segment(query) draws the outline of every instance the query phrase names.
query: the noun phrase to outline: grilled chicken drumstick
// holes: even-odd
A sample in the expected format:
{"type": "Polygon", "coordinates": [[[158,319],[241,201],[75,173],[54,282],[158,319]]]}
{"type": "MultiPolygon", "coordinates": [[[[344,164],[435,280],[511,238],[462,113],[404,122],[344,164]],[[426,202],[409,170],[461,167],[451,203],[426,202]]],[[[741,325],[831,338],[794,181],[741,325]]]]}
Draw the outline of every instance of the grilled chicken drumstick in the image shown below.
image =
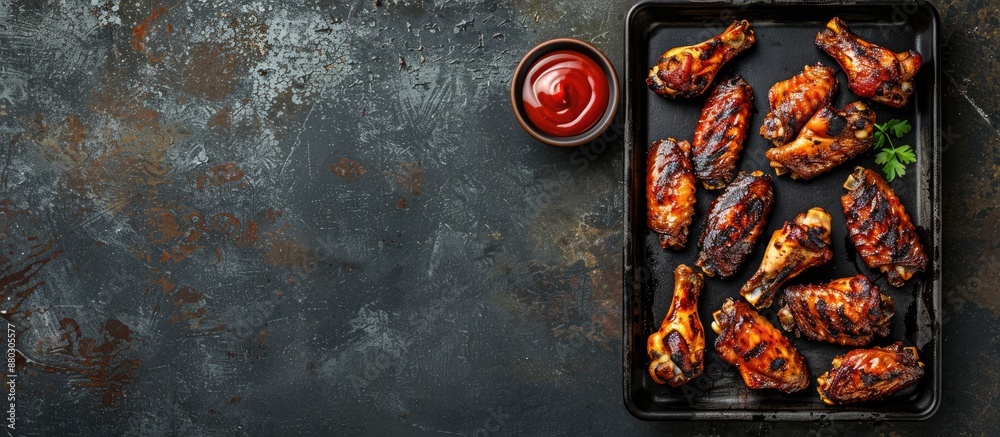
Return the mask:
{"type": "Polygon", "coordinates": [[[913,79],[922,65],[922,56],[912,49],[902,53],[896,53],[880,46],[869,43],[851,32],[840,18],[835,17],[827,24],[827,28],[816,35],[815,44],[838,62],[847,75],[849,88],[857,95],[893,107],[899,108],[905,106],[909,97],[915,89],[913,79]]]}
{"type": "Polygon", "coordinates": [[[751,175],[741,172],[737,177],[709,207],[706,226],[699,241],[699,255],[696,263],[707,275],[725,277],[733,275],[753,249],[756,242],[763,230],[774,199],[772,178],[756,170],[751,175]]]}
{"type": "Polygon", "coordinates": [[[670,306],[659,330],[648,337],[647,351],[651,360],[649,371],[654,382],[678,387],[701,374],[703,370],[703,360],[705,345],[705,335],[697,310],[697,302],[703,286],[703,276],[684,264],[680,264],[674,271],[675,284],[673,297],[670,306]]]}
{"type": "Polygon", "coordinates": [[[801,73],[787,80],[776,83],[770,90],[768,96],[770,109],[760,130],[760,134],[776,146],[781,146],[793,139],[806,121],[819,109],[829,104],[837,86],[835,73],[832,69],[821,64],[813,66],[805,66],[801,73]]]}
{"type": "Polygon", "coordinates": [[[741,75],[721,82],[714,87],[705,103],[698,121],[692,142],[694,174],[709,189],[724,188],[735,176],[736,164],[747,133],[753,101],[753,92],[751,86],[745,83],[741,75]]]}
{"type": "Polygon", "coordinates": [[[753,31],[749,29],[749,22],[742,20],[733,23],[721,34],[709,40],[696,45],[672,48],[664,53],[650,70],[646,82],[651,90],[661,95],[672,98],[687,98],[700,95],[707,89],[723,65],[741,52],[754,44],[755,38],[753,31]]]}
{"type": "Polygon", "coordinates": [[[723,360],[737,367],[747,387],[752,389],[771,388],[790,393],[806,388],[809,383],[808,369],[804,358],[781,332],[745,302],[727,298],[720,310],[713,313],[714,321],[712,325],[713,330],[719,334],[715,342],[715,350],[723,360]]]}
{"type": "Polygon", "coordinates": [[[899,288],[918,271],[924,271],[928,258],[921,244],[915,228],[899,199],[881,176],[875,171],[858,166],[843,186],[850,191],[841,198],[849,234],[861,257],[870,268],[877,268],[886,274],[889,284],[899,288]]]}
{"type": "Polygon", "coordinates": [[[833,168],[870,149],[874,139],[875,112],[860,102],[853,102],[840,111],[828,105],[817,112],[805,125],[795,140],[787,144],[767,150],[766,154],[772,168],[780,175],[790,171],[793,179],[810,179],[833,168]]]}
{"type": "Polygon", "coordinates": [[[783,283],[809,268],[823,264],[832,258],[832,250],[830,246],[831,216],[821,208],[817,207],[797,216],[793,222],[785,222],[784,226],[774,232],[769,242],[759,269],[740,290],[740,294],[758,309],[770,306],[776,293],[783,283]]]}
{"type": "Polygon", "coordinates": [[[818,391],[822,400],[828,404],[847,404],[881,399],[915,384],[924,375],[923,364],[919,360],[916,347],[903,347],[901,342],[897,341],[890,346],[867,349],[856,349],[835,358],[832,363],[834,368],[818,377],[818,391]]]}
{"type": "Polygon", "coordinates": [[[696,180],[692,173],[692,168],[689,158],[691,145],[686,141],[677,142],[674,138],[659,140],[653,143],[648,151],[646,184],[647,198],[647,226],[658,234],[662,247],[678,250],[683,248],[687,239],[688,227],[692,220],[696,198],[696,180]]]}
{"type": "Polygon", "coordinates": [[[794,331],[796,335],[803,334],[810,339],[851,346],[860,346],[869,344],[876,334],[883,337],[889,334],[890,320],[894,313],[894,304],[890,297],[879,292],[878,288],[864,275],[837,279],[826,284],[793,286],[785,289],[779,303],[778,317],[781,325],[787,331],[794,331]]]}

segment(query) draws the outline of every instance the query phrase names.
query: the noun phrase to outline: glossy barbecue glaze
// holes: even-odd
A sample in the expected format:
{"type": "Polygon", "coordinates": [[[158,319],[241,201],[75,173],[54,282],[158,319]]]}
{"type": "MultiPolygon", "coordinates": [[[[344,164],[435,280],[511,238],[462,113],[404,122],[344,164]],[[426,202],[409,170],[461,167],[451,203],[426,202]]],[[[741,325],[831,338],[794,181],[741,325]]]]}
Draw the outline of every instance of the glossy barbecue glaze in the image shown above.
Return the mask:
{"type": "Polygon", "coordinates": [[[878,400],[900,391],[916,383],[924,374],[924,365],[920,362],[916,348],[904,346],[898,341],[889,346],[866,349],[856,349],[834,359],[832,363],[833,367],[830,371],[818,377],[818,391],[822,400],[828,404],[844,404],[878,400]]]}
{"type": "Polygon", "coordinates": [[[852,346],[861,346],[870,343],[875,336],[886,337],[889,333],[890,320],[894,314],[895,310],[892,298],[879,292],[879,288],[863,275],[837,279],[825,284],[792,286],[784,290],[779,301],[779,322],[786,331],[793,331],[797,335],[802,334],[813,340],[852,346]]]}
{"type": "Polygon", "coordinates": [[[688,98],[702,94],[709,86],[724,64],[754,44],[755,36],[747,20],[733,22],[722,34],[696,45],[676,47],[663,53],[656,64],[649,70],[646,83],[650,90],[666,97],[675,98],[688,98]]]}
{"type": "Polygon", "coordinates": [[[880,269],[886,276],[889,283],[899,288],[918,271],[923,271],[927,263],[928,259],[914,225],[901,202],[879,173],[859,166],[843,185],[850,191],[841,197],[845,217],[849,234],[860,256],[869,267],[880,269]]]}
{"type": "Polygon", "coordinates": [[[885,48],[868,42],[855,35],[840,18],[835,17],[828,22],[827,28],[816,35],[815,44],[838,62],[847,75],[849,87],[855,94],[889,106],[898,108],[905,106],[915,87],[913,79],[922,65],[922,56],[912,49],[898,54],[885,48]]]}
{"type": "Polygon", "coordinates": [[[698,313],[698,299],[704,284],[703,276],[682,263],[674,270],[674,291],[669,309],[658,331],[650,335],[647,341],[647,350],[650,360],[649,372],[654,381],[659,384],[667,384],[677,387],[700,375],[704,367],[705,334],[698,313]]]}
{"type": "Polygon", "coordinates": [[[696,264],[709,276],[729,277],[733,275],[753,250],[754,246],[763,230],[774,201],[773,179],[758,170],[750,174],[742,173],[709,206],[706,225],[698,243],[699,253],[696,264]]]}
{"type": "Polygon", "coordinates": [[[831,217],[821,208],[813,208],[805,213],[799,214],[793,221],[785,223],[783,227],[773,233],[759,268],[751,278],[738,292],[758,309],[770,306],[781,285],[808,269],[825,263],[834,257],[830,247],[831,217]]]}
{"type": "Polygon", "coordinates": [[[753,104],[753,90],[740,76],[722,81],[713,88],[702,109],[692,142],[693,150],[692,161],[695,175],[707,189],[723,188],[732,180],[736,173],[736,165],[746,138],[753,104]]]}
{"type": "Polygon", "coordinates": [[[781,146],[793,139],[807,120],[821,108],[829,104],[834,93],[837,89],[837,83],[835,73],[832,69],[818,63],[814,65],[806,65],[801,73],[786,80],[781,81],[773,85],[768,94],[770,111],[765,117],[763,124],[760,129],[760,134],[776,146],[781,146]]]}
{"type": "Polygon", "coordinates": [[[837,110],[830,106],[820,109],[806,124],[795,140],[787,144],[767,150],[766,155],[770,161],[770,165],[780,175],[790,172],[792,178],[808,180],[828,171],[867,151],[871,148],[874,138],[873,132],[876,119],[875,112],[861,102],[855,102],[847,105],[843,110],[837,110]]]}
{"type": "Polygon", "coordinates": [[[715,321],[712,326],[714,331],[719,334],[715,342],[715,349],[722,359],[737,368],[748,388],[755,389],[771,388],[790,393],[806,388],[809,383],[809,375],[805,360],[795,347],[783,336],[781,332],[745,302],[729,298],[724,302],[721,309],[713,314],[715,321]]]}
{"type": "Polygon", "coordinates": [[[650,229],[659,234],[659,239],[663,248],[682,249],[687,241],[688,227],[691,223],[696,199],[696,182],[690,161],[690,146],[688,142],[669,139],[656,141],[650,146],[647,157],[646,197],[647,203],[647,223],[650,229]]]}

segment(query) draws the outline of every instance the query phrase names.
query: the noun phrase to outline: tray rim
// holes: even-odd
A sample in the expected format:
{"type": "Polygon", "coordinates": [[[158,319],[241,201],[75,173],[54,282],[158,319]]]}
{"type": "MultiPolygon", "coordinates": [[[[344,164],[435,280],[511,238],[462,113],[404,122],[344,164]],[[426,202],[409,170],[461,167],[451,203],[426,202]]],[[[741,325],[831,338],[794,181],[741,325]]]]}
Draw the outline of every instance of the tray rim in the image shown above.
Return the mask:
{"type": "Polygon", "coordinates": [[[941,141],[940,32],[941,20],[937,8],[927,0],[771,0],[767,1],[715,0],[642,0],[633,5],[626,14],[624,19],[623,58],[624,66],[622,78],[624,114],[623,183],[624,205],[622,268],[622,374],[623,402],[628,412],[638,419],[649,420],[741,420],[746,421],[769,420],[830,420],[921,421],[932,417],[940,407],[942,397],[941,340],[941,288],[942,268],[941,245],[942,222],[941,205],[941,141]],[[931,226],[930,239],[933,245],[931,256],[930,287],[932,306],[932,339],[936,343],[931,359],[935,370],[931,376],[933,389],[931,404],[919,413],[832,410],[827,412],[780,410],[711,410],[679,409],[675,411],[657,412],[640,409],[631,398],[632,370],[630,364],[633,297],[636,286],[635,270],[630,258],[634,243],[632,224],[634,219],[633,209],[629,207],[634,200],[631,192],[634,116],[632,97],[629,88],[632,75],[630,58],[631,26],[637,13],[648,7],[685,5],[695,8],[702,6],[709,7],[755,5],[794,7],[814,5],[847,6],[877,6],[914,5],[927,11],[931,17],[931,23],[934,79],[931,108],[932,128],[931,143],[931,226]]]}

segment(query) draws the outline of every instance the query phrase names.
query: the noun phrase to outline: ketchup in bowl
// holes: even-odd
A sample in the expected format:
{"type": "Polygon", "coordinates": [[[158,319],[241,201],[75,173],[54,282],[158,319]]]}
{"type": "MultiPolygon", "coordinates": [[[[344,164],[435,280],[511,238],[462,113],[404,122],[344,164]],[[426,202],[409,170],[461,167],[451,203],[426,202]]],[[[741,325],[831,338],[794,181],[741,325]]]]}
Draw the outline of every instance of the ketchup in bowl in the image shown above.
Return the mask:
{"type": "Polygon", "coordinates": [[[526,76],[522,90],[523,107],[531,123],[540,130],[553,136],[570,137],[584,133],[598,122],[606,111],[609,99],[608,80],[600,65],[587,55],[575,51],[565,50],[557,50],[544,55],[533,64],[526,76]]]}

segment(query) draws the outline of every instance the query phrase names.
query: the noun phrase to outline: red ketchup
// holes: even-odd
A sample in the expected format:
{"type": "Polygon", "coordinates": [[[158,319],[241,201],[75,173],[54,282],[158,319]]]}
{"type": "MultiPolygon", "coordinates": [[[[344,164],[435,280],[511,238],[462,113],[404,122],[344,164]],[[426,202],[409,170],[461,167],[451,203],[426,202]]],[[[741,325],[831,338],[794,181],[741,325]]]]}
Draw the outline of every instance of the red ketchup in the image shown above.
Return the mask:
{"type": "Polygon", "coordinates": [[[582,134],[592,127],[604,114],[608,106],[609,94],[607,79],[601,67],[589,56],[575,51],[561,50],[545,54],[533,64],[525,79],[522,94],[524,108],[532,124],[540,130],[548,134],[563,137],[568,137],[582,134]]]}

